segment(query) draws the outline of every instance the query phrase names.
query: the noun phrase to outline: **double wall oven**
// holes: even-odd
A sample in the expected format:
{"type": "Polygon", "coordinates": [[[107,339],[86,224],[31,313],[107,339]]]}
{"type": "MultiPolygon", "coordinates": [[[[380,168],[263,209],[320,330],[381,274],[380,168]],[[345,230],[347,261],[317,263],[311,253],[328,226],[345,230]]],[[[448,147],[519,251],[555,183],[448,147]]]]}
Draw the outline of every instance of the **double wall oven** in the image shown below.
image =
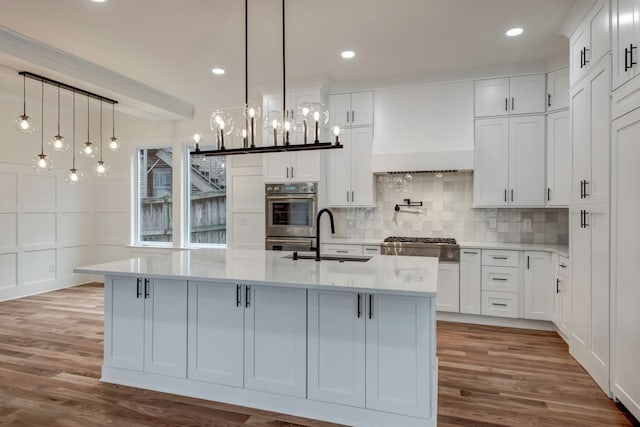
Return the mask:
{"type": "Polygon", "coordinates": [[[266,184],[265,188],[266,250],[297,251],[310,251],[315,245],[317,202],[317,182],[308,183],[266,184]]]}

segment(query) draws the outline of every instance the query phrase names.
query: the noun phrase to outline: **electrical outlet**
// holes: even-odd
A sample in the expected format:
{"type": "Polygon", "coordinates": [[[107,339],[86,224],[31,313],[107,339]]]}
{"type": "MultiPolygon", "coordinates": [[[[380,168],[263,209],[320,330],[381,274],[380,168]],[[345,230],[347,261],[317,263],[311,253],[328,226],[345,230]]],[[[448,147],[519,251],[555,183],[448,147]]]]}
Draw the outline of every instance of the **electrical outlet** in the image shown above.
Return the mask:
{"type": "Polygon", "coordinates": [[[523,222],[523,227],[522,231],[531,231],[532,229],[532,220],[530,219],[524,219],[523,222]]]}
{"type": "Polygon", "coordinates": [[[55,272],[55,265],[53,264],[49,264],[49,272],[51,273],[55,272]]]}
{"type": "Polygon", "coordinates": [[[495,218],[489,218],[489,223],[488,228],[491,229],[496,229],[497,227],[497,219],[495,218]]]}

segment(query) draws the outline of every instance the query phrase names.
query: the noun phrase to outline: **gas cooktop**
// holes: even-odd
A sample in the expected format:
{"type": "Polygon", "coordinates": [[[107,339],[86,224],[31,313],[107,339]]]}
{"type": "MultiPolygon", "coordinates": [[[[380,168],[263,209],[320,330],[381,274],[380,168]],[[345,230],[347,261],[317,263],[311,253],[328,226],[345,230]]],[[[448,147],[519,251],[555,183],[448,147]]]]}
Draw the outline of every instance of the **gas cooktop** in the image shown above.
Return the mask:
{"type": "Polygon", "coordinates": [[[438,257],[441,262],[459,262],[460,256],[460,251],[459,246],[454,238],[407,237],[390,236],[384,239],[384,241],[381,245],[381,255],[388,255],[424,256],[433,257],[438,257]]]}
{"type": "Polygon", "coordinates": [[[454,238],[443,238],[421,237],[405,237],[391,236],[384,239],[384,243],[397,243],[395,242],[404,243],[412,243],[435,244],[445,244],[456,245],[457,243],[454,238]]]}

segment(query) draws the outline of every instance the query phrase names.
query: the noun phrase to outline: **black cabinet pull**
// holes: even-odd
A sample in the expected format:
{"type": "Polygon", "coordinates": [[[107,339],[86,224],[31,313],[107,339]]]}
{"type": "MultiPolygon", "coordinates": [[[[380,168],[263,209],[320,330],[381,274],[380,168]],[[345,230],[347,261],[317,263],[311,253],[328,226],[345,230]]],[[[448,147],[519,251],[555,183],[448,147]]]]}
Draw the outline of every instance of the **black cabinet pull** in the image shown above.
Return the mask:
{"type": "Polygon", "coordinates": [[[560,293],[559,286],[560,280],[558,279],[556,279],[556,292],[557,294],[560,293]]]}
{"type": "Polygon", "coordinates": [[[348,123],[349,123],[349,119],[350,115],[348,110],[346,113],[347,120],[346,118],[347,122],[348,123]]]}
{"type": "Polygon", "coordinates": [[[514,191],[515,190],[511,189],[511,202],[515,201],[514,200],[514,191]]]}
{"type": "Polygon", "coordinates": [[[566,265],[561,263],[561,264],[558,265],[562,268],[567,268],[567,266],[566,265]]]}
{"type": "Polygon", "coordinates": [[[504,201],[506,204],[507,200],[507,189],[505,189],[504,192],[504,201]]]}
{"type": "Polygon", "coordinates": [[[506,260],[509,258],[505,256],[492,256],[493,259],[498,260],[506,260]]]}
{"type": "Polygon", "coordinates": [[[585,68],[586,66],[589,62],[587,59],[587,52],[590,50],[585,47],[584,48],[584,62],[585,68]]]}
{"type": "Polygon", "coordinates": [[[587,221],[588,212],[585,209],[584,214],[584,228],[588,228],[589,226],[589,225],[587,221]]]}
{"type": "Polygon", "coordinates": [[[589,197],[589,193],[587,191],[587,185],[589,185],[589,182],[585,180],[584,181],[584,198],[585,198],[589,197]]]}
{"type": "Polygon", "coordinates": [[[355,121],[355,111],[352,110],[351,115],[351,122],[354,123],[355,121]]]}
{"type": "Polygon", "coordinates": [[[547,190],[547,201],[550,201],[551,197],[551,190],[549,187],[547,190]]]}
{"type": "Polygon", "coordinates": [[[357,318],[360,318],[361,316],[361,295],[359,292],[357,295],[357,318]]]}
{"type": "Polygon", "coordinates": [[[505,307],[508,305],[505,303],[492,303],[493,306],[498,306],[505,307]]]}
{"type": "Polygon", "coordinates": [[[241,285],[236,285],[236,306],[239,307],[240,307],[241,303],[241,285]]]}
{"type": "Polygon", "coordinates": [[[146,278],[144,280],[144,297],[145,299],[149,297],[149,280],[150,279],[146,278]]]}
{"type": "Polygon", "coordinates": [[[371,294],[369,294],[369,319],[372,319],[373,317],[373,295],[371,294]]]}
{"type": "Polygon", "coordinates": [[[625,48],[624,51],[624,71],[626,72],[628,71],[630,67],[628,62],[628,58],[629,54],[630,53],[628,48],[625,48]]]}
{"type": "Polygon", "coordinates": [[[137,299],[141,297],[141,278],[137,278],[136,280],[137,284],[136,291],[136,297],[137,299]]]}
{"type": "Polygon", "coordinates": [[[585,180],[581,180],[580,183],[580,197],[581,199],[585,198],[585,180]]]}
{"type": "Polygon", "coordinates": [[[246,286],[245,289],[245,307],[250,307],[250,286],[246,286]]]}
{"type": "Polygon", "coordinates": [[[478,253],[479,252],[467,251],[463,251],[464,254],[468,254],[477,255],[478,253]]]}
{"type": "Polygon", "coordinates": [[[530,256],[527,256],[527,269],[530,269],[530,256]]]}
{"type": "Polygon", "coordinates": [[[584,228],[584,219],[583,212],[585,211],[581,210],[580,211],[580,228],[584,228]]]}
{"type": "Polygon", "coordinates": [[[581,50],[580,53],[580,68],[582,69],[584,66],[583,57],[584,59],[584,50],[581,50]]]}
{"type": "Polygon", "coordinates": [[[551,107],[551,94],[548,94],[548,107],[551,107]]]}
{"type": "Polygon", "coordinates": [[[511,110],[513,111],[515,107],[514,104],[515,101],[513,100],[516,98],[512,97],[511,102],[511,110]]]}
{"type": "Polygon", "coordinates": [[[492,280],[495,281],[508,281],[506,280],[508,279],[504,278],[493,277],[492,280]]]}
{"type": "Polygon", "coordinates": [[[635,65],[637,65],[637,62],[633,60],[633,50],[638,48],[632,44],[630,44],[629,51],[629,69],[630,69],[635,65]]]}
{"type": "Polygon", "coordinates": [[[505,98],[505,111],[508,111],[508,98],[505,98]]]}

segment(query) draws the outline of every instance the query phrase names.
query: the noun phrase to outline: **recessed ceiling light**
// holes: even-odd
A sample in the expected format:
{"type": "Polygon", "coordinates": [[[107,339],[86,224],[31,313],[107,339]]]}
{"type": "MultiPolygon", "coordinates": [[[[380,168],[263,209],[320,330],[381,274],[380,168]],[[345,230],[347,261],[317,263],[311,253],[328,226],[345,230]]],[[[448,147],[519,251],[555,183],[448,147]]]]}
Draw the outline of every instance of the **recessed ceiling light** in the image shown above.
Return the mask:
{"type": "Polygon", "coordinates": [[[107,1],[105,0],[91,0],[94,2],[101,3],[107,1]]]}
{"type": "Polygon", "coordinates": [[[523,33],[523,29],[521,28],[511,28],[513,29],[509,29],[506,33],[506,35],[510,37],[514,37],[519,35],[523,33]]]}
{"type": "Polygon", "coordinates": [[[350,50],[346,50],[341,53],[342,58],[349,59],[353,58],[355,56],[355,52],[350,50]]]}
{"type": "Polygon", "coordinates": [[[217,67],[212,69],[212,73],[216,75],[221,75],[225,74],[225,70],[217,67]]]}

